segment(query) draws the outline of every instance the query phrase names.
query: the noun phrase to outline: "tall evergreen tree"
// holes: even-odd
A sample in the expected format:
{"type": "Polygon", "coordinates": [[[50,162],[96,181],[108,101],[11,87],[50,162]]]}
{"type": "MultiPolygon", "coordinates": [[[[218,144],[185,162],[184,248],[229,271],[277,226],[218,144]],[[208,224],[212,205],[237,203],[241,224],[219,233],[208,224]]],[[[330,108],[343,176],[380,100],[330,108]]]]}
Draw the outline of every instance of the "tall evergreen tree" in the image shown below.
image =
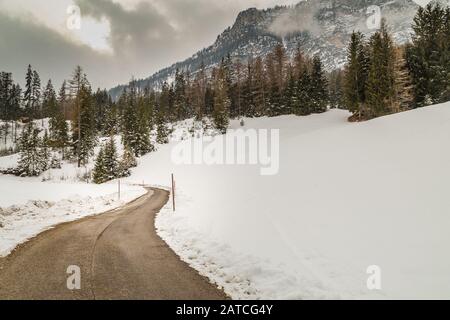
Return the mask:
{"type": "Polygon", "coordinates": [[[69,101],[67,84],[66,80],[64,80],[58,93],[58,101],[59,105],[62,110],[63,116],[66,121],[68,118],[68,105],[69,101]]]}
{"type": "Polygon", "coordinates": [[[107,182],[108,180],[106,172],[105,161],[105,148],[102,146],[100,149],[96,159],[93,174],[93,179],[94,183],[99,184],[101,184],[107,182]]]}
{"type": "Polygon", "coordinates": [[[42,109],[41,102],[41,84],[40,77],[37,71],[35,70],[33,71],[32,92],[32,113],[34,114],[34,118],[38,118],[38,117],[42,118],[42,112],[41,107],[42,109]]]}
{"type": "Polygon", "coordinates": [[[227,90],[225,73],[222,65],[215,73],[214,82],[214,106],[213,119],[215,127],[218,130],[222,133],[225,134],[227,130],[229,122],[229,110],[230,102],[229,98],[227,94],[227,90]]]}
{"type": "Polygon", "coordinates": [[[156,142],[159,144],[165,144],[169,143],[169,129],[168,129],[164,115],[160,110],[157,114],[156,120],[157,132],[156,142]]]}
{"type": "Polygon", "coordinates": [[[7,72],[1,72],[0,75],[0,118],[6,120],[11,120],[13,115],[13,106],[12,102],[13,96],[14,83],[12,79],[12,74],[7,72]]]}
{"type": "Polygon", "coordinates": [[[311,97],[312,109],[314,113],[322,113],[326,111],[329,102],[328,93],[328,85],[327,80],[325,74],[323,70],[322,63],[320,57],[316,55],[313,60],[313,65],[311,75],[311,97]]]}
{"type": "Polygon", "coordinates": [[[396,47],[394,55],[395,60],[394,65],[394,88],[392,104],[391,108],[394,113],[405,111],[411,108],[413,103],[414,98],[413,93],[413,88],[412,81],[409,70],[406,63],[404,48],[402,47],[396,47]]]}
{"type": "Polygon", "coordinates": [[[28,65],[28,66],[26,74],[26,79],[25,77],[26,82],[24,96],[25,112],[28,117],[32,117],[33,97],[33,71],[31,65],[28,65]]]}
{"type": "Polygon", "coordinates": [[[72,142],[74,150],[73,150],[78,160],[78,166],[85,165],[88,161],[93,152],[96,140],[95,119],[92,115],[94,114],[94,103],[91,88],[89,83],[87,80],[85,75],[83,75],[80,82],[80,88],[76,91],[75,99],[76,109],[75,118],[72,124],[72,142]]]}
{"type": "Polygon", "coordinates": [[[343,95],[344,78],[343,71],[339,69],[340,70],[334,70],[334,71],[330,73],[328,82],[329,84],[329,92],[330,104],[331,108],[343,108],[344,106],[343,95]]]}
{"type": "Polygon", "coordinates": [[[103,162],[105,172],[104,173],[107,181],[112,180],[116,178],[120,175],[120,169],[115,141],[113,136],[111,136],[104,147],[103,162]]]}
{"type": "Polygon", "coordinates": [[[127,177],[131,175],[131,173],[130,169],[137,166],[137,161],[131,149],[129,148],[125,148],[122,158],[119,165],[119,177],[127,177]]]}
{"type": "Polygon", "coordinates": [[[42,99],[42,116],[45,117],[52,117],[58,110],[58,105],[55,91],[53,86],[51,80],[48,80],[48,82],[43,94],[42,99]]]}
{"type": "Polygon", "coordinates": [[[35,128],[33,123],[31,121],[26,127],[22,134],[20,138],[20,156],[17,169],[17,174],[21,176],[37,176],[44,172],[48,166],[48,159],[43,151],[41,147],[41,140],[39,137],[39,130],[35,128]]]}
{"type": "Polygon", "coordinates": [[[347,53],[347,63],[344,78],[344,99],[347,109],[357,115],[361,118],[363,113],[366,97],[365,95],[367,83],[368,69],[368,58],[362,33],[353,31],[347,53]]]}
{"type": "Polygon", "coordinates": [[[444,101],[448,85],[448,60],[450,59],[448,51],[449,34],[448,25],[449,9],[445,10],[439,3],[431,2],[424,8],[420,7],[414,19],[412,27],[414,31],[412,45],[407,48],[407,54],[408,66],[411,71],[414,86],[415,96],[415,103],[417,107],[423,106],[444,101]]]}
{"type": "Polygon", "coordinates": [[[304,69],[297,83],[296,91],[296,95],[297,103],[293,107],[293,112],[297,115],[304,116],[308,115],[312,113],[314,109],[313,99],[311,94],[312,92],[312,84],[311,77],[307,69],[304,69]]]}
{"type": "Polygon", "coordinates": [[[255,112],[255,116],[261,116],[266,114],[267,110],[267,105],[266,82],[266,74],[264,68],[263,60],[259,57],[255,60],[254,71],[254,77],[253,88],[254,94],[255,112]]]}
{"type": "Polygon", "coordinates": [[[381,29],[372,36],[370,42],[370,65],[366,93],[366,98],[368,113],[368,117],[378,117],[392,112],[392,103],[394,95],[394,84],[395,80],[394,69],[394,57],[395,57],[392,40],[387,31],[387,28],[383,20],[381,29]]]}

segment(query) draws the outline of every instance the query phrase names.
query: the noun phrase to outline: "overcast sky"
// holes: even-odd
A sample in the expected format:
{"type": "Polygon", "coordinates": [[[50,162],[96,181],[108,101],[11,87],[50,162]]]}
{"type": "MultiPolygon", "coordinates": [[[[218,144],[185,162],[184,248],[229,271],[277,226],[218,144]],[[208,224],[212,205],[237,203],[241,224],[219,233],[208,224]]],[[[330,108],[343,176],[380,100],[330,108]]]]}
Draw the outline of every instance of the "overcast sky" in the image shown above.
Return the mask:
{"type": "MultiPolygon", "coordinates": [[[[264,8],[276,5],[292,4],[298,2],[293,0],[110,0],[0,0],[0,71],[13,72],[15,80],[23,84],[24,73],[29,62],[40,73],[43,84],[50,76],[57,87],[63,80],[69,77],[75,65],[80,64],[85,70],[93,86],[109,88],[126,82],[133,76],[137,78],[145,77],[177,61],[183,60],[200,49],[213,43],[217,36],[226,28],[231,25],[240,11],[252,7],[264,8]],[[67,28],[67,22],[70,16],[67,11],[72,4],[81,8],[81,29],[67,28]]],[[[416,0],[422,5],[430,0],[416,0]]]]}

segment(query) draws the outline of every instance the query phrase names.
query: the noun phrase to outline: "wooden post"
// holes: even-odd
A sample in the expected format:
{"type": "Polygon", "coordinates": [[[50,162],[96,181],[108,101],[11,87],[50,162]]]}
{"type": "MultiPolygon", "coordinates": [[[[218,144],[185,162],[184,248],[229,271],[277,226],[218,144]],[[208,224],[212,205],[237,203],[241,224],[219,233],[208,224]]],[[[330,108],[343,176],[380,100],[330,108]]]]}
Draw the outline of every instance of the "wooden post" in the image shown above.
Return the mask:
{"type": "Polygon", "coordinates": [[[172,196],[173,208],[173,212],[177,211],[176,210],[175,195],[175,185],[174,174],[172,174],[172,196]]]}
{"type": "Polygon", "coordinates": [[[120,202],[121,196],[121,183],[119,178],[118,183],[118,199],[120,202]]]}

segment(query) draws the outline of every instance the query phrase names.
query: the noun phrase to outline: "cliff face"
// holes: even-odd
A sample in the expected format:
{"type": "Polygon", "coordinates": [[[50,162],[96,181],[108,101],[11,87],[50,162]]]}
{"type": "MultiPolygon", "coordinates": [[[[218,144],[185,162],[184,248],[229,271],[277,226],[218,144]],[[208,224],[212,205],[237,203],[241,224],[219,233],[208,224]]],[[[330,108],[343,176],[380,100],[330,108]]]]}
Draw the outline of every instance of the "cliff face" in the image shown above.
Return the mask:
{"type": "MultiPolygon", "coordinates": [[[[239,58],[244,61],[250,56],[264,56],[268,53],[279,43],[283,43],[287,50],[288,54],[292,55],[300,47],[306,54],[313,55],[317,54],[321,56],[325,66],[329,70],[342,67],[345,63],[346,47],[352,30],[360,30],[368,36],[376,30],[368,27],[374,20],[374,11],[369,7],[378,6],[382,17],[386,19],[397,43],[404,43],[410,39],[412,21],[418,7],[416,3],[411,0],[308,0],[289,7],[278,6],[267,10],[259,10],[255,8],[251,8],[240,13],[232,27],[227,28],[210,47],[201,50],[191,57],[162,70],[147,78],[139,81],[139,85],[143,87],[149,85],[156,88],[160,87],[164,81],[172,79],[176,69],[188,70],[193,74],[197,73],[203,62],[208,70],[220,63],[221,59],[229,53],[235,58],[239,58]]],[[[125,86],[120,86],[111,90],[112,97],[117,97],[125,86]]]]}

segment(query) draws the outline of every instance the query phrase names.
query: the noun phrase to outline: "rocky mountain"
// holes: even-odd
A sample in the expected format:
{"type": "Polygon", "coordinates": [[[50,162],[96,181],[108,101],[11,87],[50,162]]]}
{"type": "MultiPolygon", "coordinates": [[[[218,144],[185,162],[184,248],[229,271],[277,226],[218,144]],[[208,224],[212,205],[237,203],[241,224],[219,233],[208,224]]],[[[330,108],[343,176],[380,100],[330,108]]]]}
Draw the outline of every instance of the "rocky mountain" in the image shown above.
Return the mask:
{"type": "MultiPolygon", "coordinates": [[[[164,81],[171,81],[177,69],[190,71],[194,75],[204,63],[206,69],[210,69],[220,63],[221,59],[229,53],[233,58],[245,61],[248,57],[265,56],[279,43],[283,43],[288,53],[292,56],[299,47],[306,53],[312,56],[316,54],[320,55],[327,69],[330,70],[342,67],[345,61],[347,43],[353,30],[359,30],[368,35],[375,31],[381,17],[386,19],[397,43],[404,43],[410,39],[411,31],[411,22],[418,8],[417,4],[411,0],[305,0],[293,6],[277,6],[273,8],[262,10],[251,8],[239,14],[233,26],[226,29],[210,47],[202,49],[191,57],[162,70],[147,78],[138,81],[139,86],[143,87],[148,86],[159,88],[164,81]]],[[[123,91],[124,85],[111,89],[111,96],[116,97],[123,91]]]]}

